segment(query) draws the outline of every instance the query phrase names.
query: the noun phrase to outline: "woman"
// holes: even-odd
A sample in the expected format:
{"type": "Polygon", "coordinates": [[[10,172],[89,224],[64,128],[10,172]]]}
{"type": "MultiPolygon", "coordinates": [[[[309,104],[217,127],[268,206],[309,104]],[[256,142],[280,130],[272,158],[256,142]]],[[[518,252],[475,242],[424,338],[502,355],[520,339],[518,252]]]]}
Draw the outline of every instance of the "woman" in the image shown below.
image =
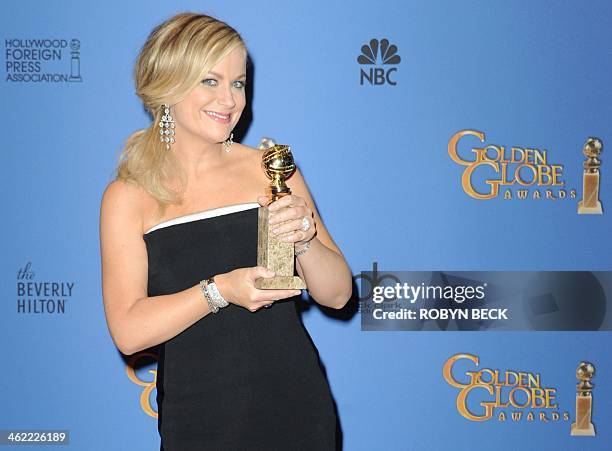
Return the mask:
{"type": "MultiPolygon", "coordinates": [[[[295,303],[300,290],[259,290],[254,286],[256,279],[274,276],[268,269],[256,266],[257,207],[268,204],[268,199],[260,195],[269,182],[260,167],[261,151],[232,142],[231,134],[245,106],[246,48],[239,34],[226,24],[208,16],[188,13],[171,18],[152,31],[137,60],[135,71],[137,93],[154,119],[150,126],[131,135],[122,155],[116,180],[109,184],[102,198],[100,225],[104,306],[110,333],[121,352],[128,355],[160,344],[157,378],[158,427],[163,450],[230,449],[334,449],[336,420],[331,395],[313,346],[300,322],[295,303]]],[[[310,294],[320,305],[341,309],[351,296],[351,273],[341,253],[323,225],[299,170],[287,181],[293,193],[269,204],[270,223],[285,241],[296,243],[296,271],[306,282],[310,294]]]]}

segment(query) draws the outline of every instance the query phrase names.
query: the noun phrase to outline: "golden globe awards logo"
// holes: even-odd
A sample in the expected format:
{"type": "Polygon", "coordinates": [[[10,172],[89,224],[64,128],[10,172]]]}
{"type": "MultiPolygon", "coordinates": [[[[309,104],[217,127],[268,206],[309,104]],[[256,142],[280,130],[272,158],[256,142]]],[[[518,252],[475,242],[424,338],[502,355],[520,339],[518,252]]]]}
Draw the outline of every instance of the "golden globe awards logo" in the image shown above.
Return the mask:
{"type": "Polygon", "coordinates": [[[462,130],[453,135],[448,144],[448,152],[451,159],[456,163],[464,167],[461,179],[461,186],[466,194],[473,198],[481,200],[493,199],[501,196],[505,199],[543,199],[556,200],[568,198],[576,198],[576,189],[565,189],[563,178],[563,166],[555,163],[549,159],[549,154],[548,150],[514,146],[510,147],[494,144],[489,144],[483,147],[473,147],[469,155],[460,155],[457,147],[460,140],[467,136],[477,137],[480,142],[485,142],[485,133],[474,130],[462,130]]]}
{"type": "Polygon", "coordinates": [[[30,83],[49,83],[82,82],[80,62],[81,54],[81,43],[79,39],[43,38],[22,39],[10,38],[5,38],[5,68],[6,72],[5,81],[9,82],[30,83]]]}
{"type": "Polygon", "coordinates": [[[456,400],[456,406],[459,413],[468,420],[478,422],[487,421],[494,418],[500,421],[509,420],[515,422],[525,421],[530,422],[536,421],[545,422],[568,421],[570,417],[569,412],[560,412],[556,398],[556,389],[543,386],[540,374],[528,372],[482,368],[478,370],[479,362],[479,357],[469,354],[456,354],[448,359],[443,366],[443,377],[448,384],[459,390],[456,400]],[[453,371],[454,364],[461,360],[466,360],[476,367],[473,371],[466,371],[464,377],[459,377],[453,371]],[[484,401],[476,402],[484,397],[484,401]]]}
{"type": "Polygon", "coordinates": [[[135,354],[129,357],[126,367],[127,377],[134,383],[143,388],[140,397],[140,406],[144,413],[154,418],[158,418],[158,413],[153,407],[151,403],[152,398],[156,395],[157,368],[153,369],[150,366],[157,366],[158,356],[152,352],[144,351],[135,354]],[[144,372],[149,374],[140,376],[144,372]]]}

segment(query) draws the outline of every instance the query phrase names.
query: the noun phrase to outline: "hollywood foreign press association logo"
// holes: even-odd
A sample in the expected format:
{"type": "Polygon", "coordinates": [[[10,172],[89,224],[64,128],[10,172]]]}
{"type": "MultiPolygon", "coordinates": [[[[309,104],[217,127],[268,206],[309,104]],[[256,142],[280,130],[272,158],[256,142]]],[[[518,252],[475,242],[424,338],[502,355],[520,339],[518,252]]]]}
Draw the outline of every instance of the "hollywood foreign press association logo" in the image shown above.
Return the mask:
{"type": "Polygon", "coordinates": [[[397,53],[399,48],[395,45],[390,43],[388,39],[384,38],[379,41],[378,39],[371,39],[369,44],[364,44],[361,48],[361,53],[357,58],[357,62],[362,66],[360,70],[360,86],[366,83],[377,86],[386,84],[394,86],[398,83],[394,78],[397,71],[397,67],[388,67],[398,65],[401,61],[401,57],[397,53]]]}
{"type": "Polygon", "coordinates": [[[82,82],[81,69],[81,43],[79,39],[73,38],[69,40],[60,38],[4,38],[5,50],[5,81],[21,83],[63,83],[82,82]]]}

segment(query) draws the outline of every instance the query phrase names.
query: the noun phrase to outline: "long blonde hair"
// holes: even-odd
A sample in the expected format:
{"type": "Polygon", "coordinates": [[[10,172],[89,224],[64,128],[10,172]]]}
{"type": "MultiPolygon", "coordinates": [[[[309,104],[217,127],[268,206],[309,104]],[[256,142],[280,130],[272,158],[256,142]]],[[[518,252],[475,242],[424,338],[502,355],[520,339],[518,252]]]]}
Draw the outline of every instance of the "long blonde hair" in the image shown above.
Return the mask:
{"type": "Polygon", "coordinates": [[[180,13],[159,25],[151,32],[139,54],[135,66],[134,74],[137,94],[154,120],[149,127],[135,132],[128,139],[119,159],[116,178],[140,185],[157,200],[162,211],[167,204],[180,202],[182,192],[185,187],[185,175],[173,153],[159,139],[158,125],[163,114],[162,104],[172,105],[182,100],[218,62],[238,46],[246,48],[244,42],[238,32],[225,23],[207,15],[192,13],[180,13]],[[165,184],[171,177],[180,183],[179,190],[173,189],[165,184]]]}

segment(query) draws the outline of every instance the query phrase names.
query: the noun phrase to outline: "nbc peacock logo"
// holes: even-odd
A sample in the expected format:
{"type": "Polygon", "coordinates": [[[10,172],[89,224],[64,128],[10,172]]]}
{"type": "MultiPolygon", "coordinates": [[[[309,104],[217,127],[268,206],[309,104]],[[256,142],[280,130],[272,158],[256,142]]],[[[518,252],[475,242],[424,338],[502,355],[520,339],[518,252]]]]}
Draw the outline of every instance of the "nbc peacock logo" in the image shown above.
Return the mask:
{"type": "Polygon", "coordinates": [[[369,44],[364,44],[361,48],[361,53],[356,60],[362,67],[360,70],[360,85],[364,85],[365,82],[375,86],[387,84],[394,86],[398,83],[392,77],[397,71],[397,67],[384,67],[398,65],[401,61],[401,57],[397,53],[399,48],[395,45],[390,43],[388,39],[384,38],[379,41],[378,39],[371,39],[369,44]]]}

